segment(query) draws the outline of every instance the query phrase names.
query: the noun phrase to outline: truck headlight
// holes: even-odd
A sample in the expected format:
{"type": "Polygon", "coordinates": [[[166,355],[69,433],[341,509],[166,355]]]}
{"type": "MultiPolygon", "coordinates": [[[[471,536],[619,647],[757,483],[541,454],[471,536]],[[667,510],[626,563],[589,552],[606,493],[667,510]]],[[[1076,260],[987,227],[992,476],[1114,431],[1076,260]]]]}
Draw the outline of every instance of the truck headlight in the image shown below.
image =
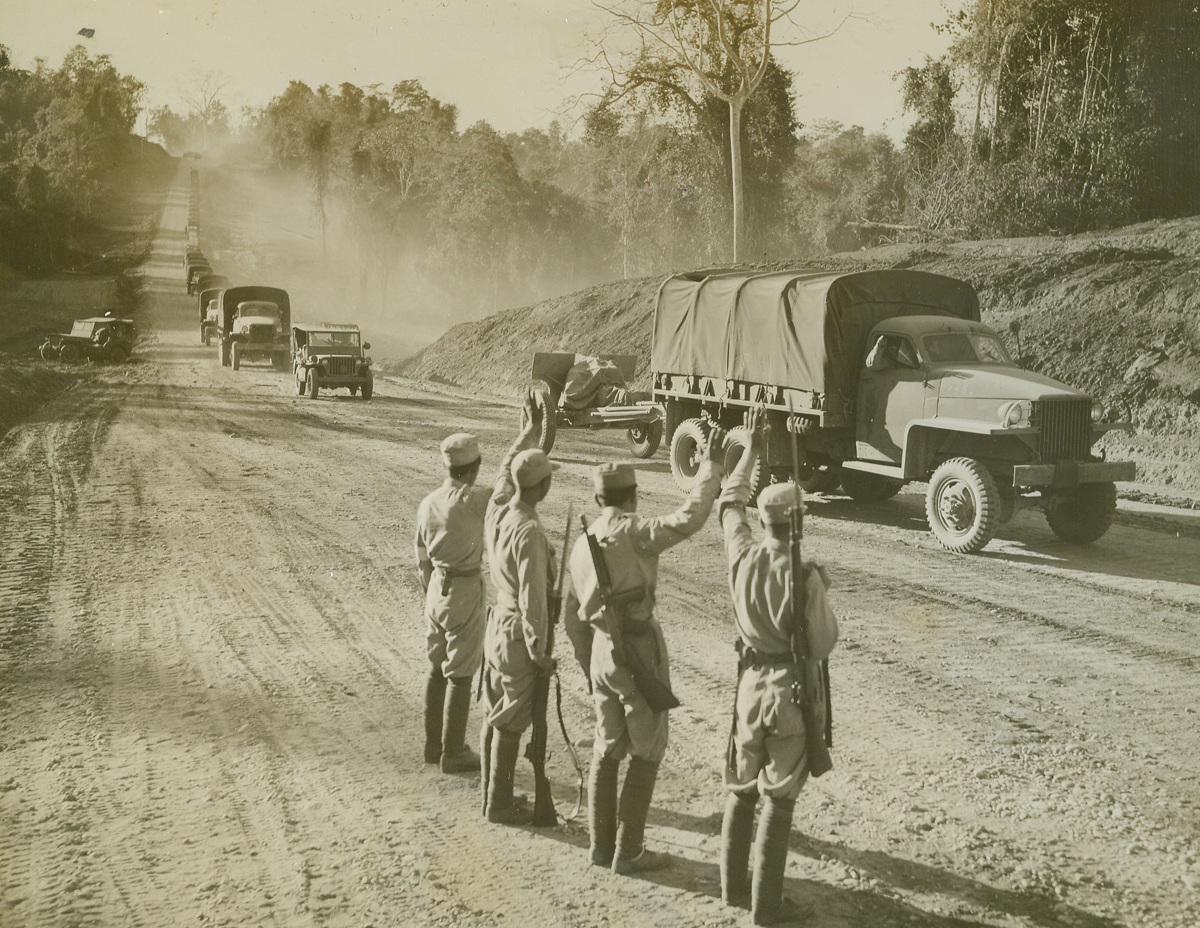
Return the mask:
{"type": "Polygon", "coordinates": [[[1027,400],[1005,402],[998,408],[998,414],[1001,426],[1005,428],[1013,428],[1029,425],[1032,411],[1032,402],[1027,400]]]}
{"type": "Polygon", "coordinates": [[[239,334],[248,334],[248,327],[245,325],[241,325],[239,328],[239,334]]]}

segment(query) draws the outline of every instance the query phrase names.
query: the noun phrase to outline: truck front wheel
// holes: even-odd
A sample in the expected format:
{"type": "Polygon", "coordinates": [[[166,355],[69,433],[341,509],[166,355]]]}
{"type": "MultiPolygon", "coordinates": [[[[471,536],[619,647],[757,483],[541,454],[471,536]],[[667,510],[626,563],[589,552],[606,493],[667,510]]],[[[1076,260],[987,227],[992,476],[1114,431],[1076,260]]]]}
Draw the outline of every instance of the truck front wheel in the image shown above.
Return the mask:
{"type": "Polygon", "coordinates": [[[234,343],[230,350],[230,364],[232,369],[236,371],[240,369],[240,358],[239,343],[234,343]]]}
{"type": "MultiPolygon", "coordinates": [[[[942,546],[953,552],[966,554],[978,552],[991,540],[996,531],[1000,506],[999,492],[993,476],[980,463],[968,458],[954,458],[944,462],[935,471],[929,483],[926,499],[926,512],[931,531],[942,546]]],[[[843,472],[843,483],[848,472],[843,472]]]]}
{"type": "Polygon", "coordinates": [[[1081,484],[1067,496],[1051,500],[1046,510],[1047,522],[1054,533],[1060,538],[1068,542],[1078,544],[1090,544],[1104,535],[1111,526],[1116,512],[1116,488],[1114,483],[1081,484]]]}
{"type": "Polygon", "coordinates": [[[858,502],[878,502],[890,499],[896,495],[902,487],[904,483],[880,475],[850,470],[843,468],[841,472],[841,485],[846,494],[858,502]]]}
{"type": "Polygon", "coordinates": [[[707,442],[706,434],[702,421],[697,418],[689,418],[679,423],[672,437],[670,449],[670,465],[672,474],[678,486],[685,492],[689,492],[695,483],[704,454],[707,442]]]}

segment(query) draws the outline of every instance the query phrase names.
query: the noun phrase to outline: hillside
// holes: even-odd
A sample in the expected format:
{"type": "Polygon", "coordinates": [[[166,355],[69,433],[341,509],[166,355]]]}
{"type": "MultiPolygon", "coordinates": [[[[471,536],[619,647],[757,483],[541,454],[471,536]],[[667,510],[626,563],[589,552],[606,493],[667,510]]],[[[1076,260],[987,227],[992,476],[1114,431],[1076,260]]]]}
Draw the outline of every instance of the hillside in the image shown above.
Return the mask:
{"type": "MultiPolygon", "coordinates": [[[[1127,402],[1139,427],[1133,435],[1114,435],[1105,440],[1109,456],[1130,457],[1139,463],[1139,492],[1152,496],[1200,498],[1200,222],[1199,217],[1142,224],[1108,232],[1066,237],[1031,238],[934,245],[895,245],[808,263],[829,269],[914,268],[969,280],[980,293],[984,321],[1003,331],[1013,319],[1021,322],[1021,352],[1026,366],[1092,392],[1097,398],[1127,402]]],[[[638,354],[643,388],[650,347],[652,305],[659,277],[607,284],[454,327],[436,342],[398,365],[399,374],[449,383],[484,394],[516,393],[526,381],[534,350],[638,354]]]]}

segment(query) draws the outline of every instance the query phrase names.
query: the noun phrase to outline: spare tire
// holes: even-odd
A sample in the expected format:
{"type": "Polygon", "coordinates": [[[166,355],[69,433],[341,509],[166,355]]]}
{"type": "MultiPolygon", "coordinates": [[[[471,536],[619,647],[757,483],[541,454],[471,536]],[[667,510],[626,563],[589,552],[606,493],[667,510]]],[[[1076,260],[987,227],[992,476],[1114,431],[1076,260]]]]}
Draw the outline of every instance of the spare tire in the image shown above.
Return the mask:
{"type": "MultiPolygon", "coordinates": [[[[745,454],[749,452],[752,434],[743,425],[730,429],[727,434],[724,462],[724,474],[732,474],[734,468],[745,454]]],[[[753,467],[750,478],[751,495],[750,501],[751,505],[769,481],[770,472],[761,455],[753,467]]]]}
{"type": "MultiPolygon", "coordinates": [[[[557,411],[549,385],[542,381],[534,381],[529,388],[529,393],[533,401],[535,412],[539,419],[539,428],[536,435],[537,447],[548,455],[551,451],[555,442],[557,423],[557,411]]],[[[522,421],[521,426],[526,424],[522,421]]]]}

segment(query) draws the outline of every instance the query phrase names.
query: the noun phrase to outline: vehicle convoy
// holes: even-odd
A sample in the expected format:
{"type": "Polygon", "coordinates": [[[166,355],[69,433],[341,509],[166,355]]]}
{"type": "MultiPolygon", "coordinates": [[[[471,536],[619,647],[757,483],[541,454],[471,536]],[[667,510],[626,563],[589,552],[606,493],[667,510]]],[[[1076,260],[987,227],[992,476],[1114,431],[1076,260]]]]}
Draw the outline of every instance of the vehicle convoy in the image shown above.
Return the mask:
{"type": "Polygon", "coordinates": [[[316,399],[322,389],[348,388],[351,396],[361,392],[362,399],[370,399],[373,391],[373,377],[370,360],[364,353],[370,349],[370,342],[362,342],[359,327],[353,324],[325,323],[294,323],[291,328],[292,364],[297,394],[316,399]]]}
{"type": "Polygon", "coordinates": [[[655,307],[651,363],[653,398],[663,406],[673,476],[685,490],[694,482],[710,428],[718,424],[730,431],[728,467],[749,447],[743,419],[747,407],[764,405],[771,427],[768,451],[754,475],[755,493],[769,482],[791,478],[793,434],[801,463],[801,478],[809,489],[835,490],[839,484],[854,500],[879,501],[893,497],[907,481],[928,481],[925,507],[931,531],[946,549],[975,553],[1023,506],[1038,505],[1059,538],[1085,544],[1100,538],[1111,525],[1116,509],[1115,482],[1135,479],[1133,462],[1110,462],[1094,452],[1094,444],[1108,429],[1129,428],[1081,391],[1016,366],[999,336],[980,321],[978,296],[968,283],[935,274],[908,270],[881,270],[842,274],[819,270],[761,272],[711,270],[672,276],[660,286],[655,307]]]}
{"type": "Polygon", "coordinates": [[[217,336],[221,363],[238,371],[243,361],[268,360],[278,369],[286,369],[289,355],[288,336],[290,325],[290,304],[288,293],[283,289],[266,286],[238,286],[221,290],[217,298],[217,336]]]}
{"type": "Polygon", "coordinates": [[[59,360],[65,363],[78,363],[86,361],[119,363],[127,359],[131,353],[137,330],[132,319],[105,316],[74,320],[70,333],[48,335],[38,350],[44,360],[59,360]]]}
{"type": "MultiPolygon", "coordinates": [[[[219,315],[217,303],[219,295],[228,283],[224,277],[216,277],[221,282],[213,286],[207,286],[199,290],[197,299],[200,329],[200,337],[203,345],[209,346],[212,338],[215,337],[218,329],[219,315]]],[[[202,279],[202,283],[206,280],[214,279],[211,275],[202,279]]]]}
{"type": "Polygon", "coordinates": [[[538,352],[534,356],[531,374],[533,382],[531,391],[542,422],[537,445],[549,454],[559,428],[625,429],[630,453],[641,458],[649,458],[656,452],[661,442],[663,431],[662,408],[651,401],[648,395],[629,392],[628,385],[635,377],[637,358],[633,355],[609,355],[587,356],[570,353],[538,352]]]}

